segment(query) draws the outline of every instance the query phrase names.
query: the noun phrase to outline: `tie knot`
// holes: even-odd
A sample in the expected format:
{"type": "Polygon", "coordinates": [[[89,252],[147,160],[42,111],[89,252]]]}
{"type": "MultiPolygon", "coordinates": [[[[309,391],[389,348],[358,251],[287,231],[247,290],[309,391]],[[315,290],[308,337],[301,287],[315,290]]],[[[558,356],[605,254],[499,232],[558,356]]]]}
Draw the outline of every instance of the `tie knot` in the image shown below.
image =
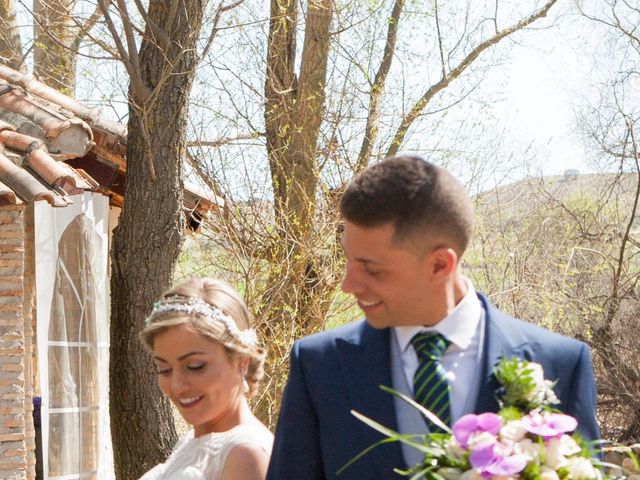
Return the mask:
{"type": "Polygon", "coordinates": [[[431,332],[422,332],[417,334],[412,338],[411,342],[417,354],[419,359],[429,358],[433,360],[439,360],[450,343],[442,334],[431,332]]]}

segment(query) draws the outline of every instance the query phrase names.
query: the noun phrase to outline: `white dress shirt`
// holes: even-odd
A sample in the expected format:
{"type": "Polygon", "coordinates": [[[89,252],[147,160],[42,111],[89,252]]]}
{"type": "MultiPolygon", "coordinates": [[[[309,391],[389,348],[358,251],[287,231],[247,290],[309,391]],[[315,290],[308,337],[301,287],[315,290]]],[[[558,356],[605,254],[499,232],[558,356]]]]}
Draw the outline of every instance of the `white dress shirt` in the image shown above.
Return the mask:
{"type": "Polygon", "coordinates": [[[447,373],[447,377],[450,387],[450,406],[452,423],[465,414],[474,410],[480,384],[481,365],[484,329],[484,316],[482,306],[470,281],[466,278],[467,292],[463,298],[449,314],[433,327],[417,326],[404,326],[394,327],[395,335],[401,355],[402,367],[409,386],[413,384],[413,378],[419,364],[418,358],[410,340],[418,333],[424,331],[432,331],[442,334],[450,343],[442,358],[442,365],[447,373]]]}

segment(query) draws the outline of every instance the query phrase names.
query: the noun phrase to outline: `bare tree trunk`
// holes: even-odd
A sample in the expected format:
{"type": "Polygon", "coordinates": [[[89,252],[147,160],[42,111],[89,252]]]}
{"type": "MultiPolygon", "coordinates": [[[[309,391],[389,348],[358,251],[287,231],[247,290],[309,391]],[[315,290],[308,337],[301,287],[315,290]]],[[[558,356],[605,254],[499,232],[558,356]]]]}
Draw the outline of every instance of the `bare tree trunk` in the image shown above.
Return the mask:
{"type": "MultiPolygon", "coordinates": [[[[322,322],[329,303],[328,291],[334,288],[320,275],[322,259],[313,253],[318,247],[314,225],[318,179],[317,149],[320,126],[324,116],[325,87],[330,38],[329,32],[333,15],[333,2],[329,0],[309,0],[305,22],[305,35],[299,76],[295,70],[296,46],[296,31],[298,27],[298,0],[272,0],[267,56],[267,69],[265,83],[265,117],[267,150],[274,196],[275,222],[276,230],[269,254],[270,267],[269,286],[264,293],[258,316],[263,318],[264,337],[270,339],[270,361],[267,366],[267,372],[272,379],[284,380],[286,364],[282,362],[295,338],[308,333],[322,322]]],[[[273,424],[282,384],[272,386],[267,403],[256,405],[256,412],[267,424],[273,424]]]]}
{"type": "Polygon", "coordinates": [[[150,2],[145,33],[139,53],[133,49],[119,52],[124,62],[137,77],[131,78],[128,135],[127,178],[124,207],[115,233],[112,252],[113,270],[111,282],[112,313],[111,323],[110,407],[116,476],[119,480],[139,478],[145,471],[166,458],[177,440],[169,404],[159,390],[151,359],[138,340],[138,335],[154,301],[170,286],[173,268],[180,250],[184,228],[182,182],[182,162],[186,152],[186,132],[189,97],[198,61],[196,46],[204,13],[204,5],[202,0],[177,0],[169,6],[164,0],[154,0],[150,2]]]}
{"type": "Polygon", "coordinates": [[[24,71],[22,46],[18,28],[16,22],[16,13],[13,0],[0,0],[0,62],[4,63],[15,70],[24,71]]]}
{"type": "Polygon", "coordinates": [[[302,299],[309,297],[304,293],[314,281],[308,253],[312,237],[318,179],[316,156],[319,131],[324,112],[325,86],[330,37],[329,32],[333,14],[333,2],[326,0],[310,1],[308,5],[301,67],[299,79],[294,70],[295,54],[295,34],[297,26],[297,6],[295,0],[286,1],[272,0],[265,92],[267,100],[265,116],[268,155],[275,200],[275,210],[278,239],[274,244],[272,257],[274,267],[271,274],[273,288],[268,292],[265,304],[274,320],[287,323],[294,322],[296,318],[306,319],[302,299]]]}

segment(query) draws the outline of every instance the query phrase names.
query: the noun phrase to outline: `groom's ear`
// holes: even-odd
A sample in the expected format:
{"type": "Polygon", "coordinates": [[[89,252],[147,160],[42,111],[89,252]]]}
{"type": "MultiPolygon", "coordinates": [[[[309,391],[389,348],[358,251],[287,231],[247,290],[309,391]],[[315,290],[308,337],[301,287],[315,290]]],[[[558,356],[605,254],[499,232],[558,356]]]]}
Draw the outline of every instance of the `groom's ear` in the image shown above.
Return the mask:
{"type": "Polygon", "coordinates": [[[441,247],[437,247],[428,254],[427,268],[429,269],[429,273],[435,283],[449,279],[456,271],[458,263],[458,257],[455,251],[449,247],[443,246],[441,247]]]}

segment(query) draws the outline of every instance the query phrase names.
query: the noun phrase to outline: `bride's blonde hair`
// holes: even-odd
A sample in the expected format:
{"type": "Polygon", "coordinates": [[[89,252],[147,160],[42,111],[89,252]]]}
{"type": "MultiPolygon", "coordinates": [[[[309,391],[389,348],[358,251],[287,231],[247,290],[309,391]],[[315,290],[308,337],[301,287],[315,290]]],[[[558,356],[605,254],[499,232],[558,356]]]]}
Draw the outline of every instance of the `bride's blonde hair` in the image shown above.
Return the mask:
{"type": "Polygon", "coordinates": [[[264,374],[265,350],[259,346],[255,333],[251,328],[251,316],[241,296],[226,282],[212,278],[193,278],[173,287],[163,295],[160,301],[155,304],[152,312],[146,320],[144,329],[140,333],[140,338],[149,351],[153,351],[155,336],[173,326],[186,325],[194,332],[225,346],[229,354],[242,356],[250,358],[247,374],[245,378],[249,386],[248,396],[255,393],[264,374]]]}

